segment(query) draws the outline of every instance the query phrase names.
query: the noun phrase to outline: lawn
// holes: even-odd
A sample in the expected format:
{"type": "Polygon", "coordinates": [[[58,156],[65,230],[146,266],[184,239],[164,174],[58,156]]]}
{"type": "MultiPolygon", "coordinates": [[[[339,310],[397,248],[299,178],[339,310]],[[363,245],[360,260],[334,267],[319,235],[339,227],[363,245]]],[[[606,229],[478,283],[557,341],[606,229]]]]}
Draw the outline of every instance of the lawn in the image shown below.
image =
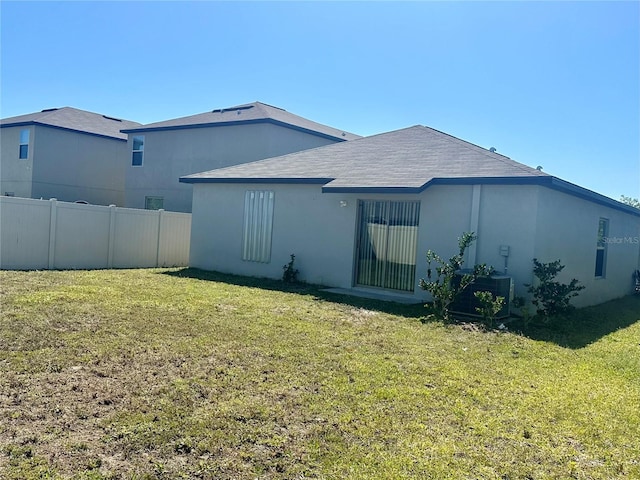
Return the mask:
{"type": "Polygon", "coordinates": [[[364,479],[388,478],[481,479],[593,479],[640,478],[640,298],[630,297],[579,312],[566,324],[520,332],[514,323],[507,332],[484,331],[471,325],[445,325],[439,322],[422,322],[423,308],[329,295],[311,286],[288,286],[281,283],[193,271],[159,270],[0,272],[0,478],[149,479],[199,478],[206,479],[281,478],[364,479]]]}

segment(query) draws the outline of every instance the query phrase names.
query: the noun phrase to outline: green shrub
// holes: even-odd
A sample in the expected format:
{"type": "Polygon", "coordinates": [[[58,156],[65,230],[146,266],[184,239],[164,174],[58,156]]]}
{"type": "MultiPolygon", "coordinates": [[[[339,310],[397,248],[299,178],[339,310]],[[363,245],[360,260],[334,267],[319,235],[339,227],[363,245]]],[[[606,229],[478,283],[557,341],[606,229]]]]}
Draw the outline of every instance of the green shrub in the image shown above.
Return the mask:
{"type": "Polygon", "coordinates": [[[556,276],[566,267],[558,260],[547,263],[543,263],[534,258],[533,260],[534,266],[533,273],[538,280],[536,285],[526,285],[529,293],[533,294],[532,303],[536,308],[537,317],[547,323],[553,317],[564,316],[574,309],[570,302],[571,298],[577,296],[579,292],[585,288],[577,279],[573,279],[567,284],[563,284],[555,280],[556,276]]]}
{"type": "Polygon", "coordinates": [[[493,329],[495,322],[495,317],[502,308],[506,299],[501,296],[494,297],[492,293],[488,291],[475,291],[474,295],[482,306],[474,308],[482,317],[484,324],[493,329]]]}
{"type": "Polygon", "coordinates": [[[294,268],[295,255],[291,253],[289,262],[283,266],[283,274],[282,281],[289,283],[294,283],[298,281],[299,270],[294,268]]]}
{"type": "Polygon", "coordinates": [[[475,265],[472,272],[463,274],[458,285],[453,282],[454,275],[463,267],[465,252],[477,237],[473,232],[465,232],[458,239],[459,253],[446,261],[431,250],[427,250],[427,280],[421,278],[419,284],[423,290],[429,291],[433,298],[432,310],[437,317],[444,320],[450,320],[449,311],[450,306],[460,292],[470,285],[480,276],[489,276],[493,271],[493,267],[488,267],[484,264],[475,265]],[[432,268],[434,262],[439,265],[432,268]]]}

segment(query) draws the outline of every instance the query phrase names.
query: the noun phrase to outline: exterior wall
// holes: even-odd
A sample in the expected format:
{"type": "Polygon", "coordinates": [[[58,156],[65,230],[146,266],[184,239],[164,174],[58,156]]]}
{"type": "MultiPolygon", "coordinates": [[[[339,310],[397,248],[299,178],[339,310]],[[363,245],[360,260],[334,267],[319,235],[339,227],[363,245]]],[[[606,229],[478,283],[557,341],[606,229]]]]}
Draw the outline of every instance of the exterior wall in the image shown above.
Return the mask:
{"type": "Polygon", "coordinates": [[[122,206],[124,202],[125,167],[128,156],[126,141],[101,137],[37,125],[19,127],[8,127],[0,129],[1,138],[0,193],[13,192],[17,197],[55,199],[66,201],[84,200],[92,204],[105,205],[113,204],[122,206]],[[19,137],[21,129],[30,129],[28,159],[18,159],[19,137]]]}
{"type": "Polygon", "coordinates": [[[417,245],[415,289],[412,296],[425,301],[429,295],[418,287],[418,281],[426,275],[426,252],[430,249],[446,259],[457,253],[457,239],[464,231],[477,232],[478,239],[468,252],[467,267],[481,262],[493,266],[498,272],[513,277],[515,295],[527,296],[525,284],[533,283],[533,257],[545,262],[560,259],[566,267],[560,280],[566,282],[575,277],[588,287],[573,302],[577,307],[597,303],[632,293],[631,273],[639,262],[640,220],[636,217],[540,186],[516,185],[434,186],[418,195],[323,194],[318,185],[208,184],[195,184],[190,263],[192,267],[251,276],[281,278],[282,267],[294,252],[302,281],[350,289],[353,285],[358,199],[407,201],[420,200],[420,221],[417,245]],[[275,199],[271,263],[241,261],[244,197],[246,190],[270,190],[275,192],[275,199]],[[594,279],[597,228],[600,216],[610,220],[609,238],[622,240],[608,245],[606,279],[594,279]],[[507,260],[501,255],[500,246],[509,247],[507,260]]]}
{"type": "Polygon", "coordinates": [[[477,246],[477,263],[485,263],[495,268],[498,273],[513,276],[514,293],[518,296],[527,296],[525,284],[531,284],[533,277],[533,264],[536,236],[539,187],[523,185],[483,185],[475,188],[480,188],[479,227],[475,230],[478,235],[477,246]],[[500,253],[500,246],[509,246],[509,256],[505,259],[500,253]]]}
{"type": "Polygon", "coordinates": [[[331,195],[322,194],[320,186],[288,185],[219,185],[195,184],[194,189],[194,207],[192,215],[192,229],[190,266],[203,269],[261,277],[282,278],[282,266],[288,262],[290,253],[296,254],[296,266],[301,270],[300,279],[313,283],[344,287],[351,287],[355,229],[356,203],[350,201],[346,207],[341,207],[339,202],[342,198],[331,195]],[[244,196],[246,190],[271,190],[275,192],[271,261],[267,263],[243,261],[241,249],[243,232],[244,196]]]}
{"type": "Polygon", "coordinates": [[[36,198],[54,198],[65,201],[83,200],[92,204],[103,205],[114,204],[120,206],[124,206],[124,190],[126,163],[128,158],[127,145],[125,141],[107,138],[40,126],[35,126],[36,138],[34,142],[33,184],[31,197],[36,198]]]}
{"type": "Polygon", "coordinates": [[[34,143],[35,139],[35,128],[32,126],[24,126],[22,127],[8,127],[0,129],[0,195],[5,195],[8,191],[19,197],[31,197],[34,143]],[[20,131],[29,128],[30,132],[28,158],[19,160],[20,131]]]}
{"type": "Polygon", "coordinates": [[[249,162],[315,147],[326,145],[334,142],[328,139],[272,124],[261,123],[232,126],[224,126],[205,128],[193,128],[135,133],[129,133],[127,160],[125,206],[133,208],[145,208],[145,196],[159,196],[164,198],[164,209],[173,211],[191,212],[193,191],[191,185],[179,182],[179,177],[200,172],[249,162]],[[131,157],[133,136],[145,135],[143,165],[139,167],[131,166],[131,157]]]}
{"type": "Polygon", "coordinates": [[[535,204],[537,192],[533,186],[522,193],[522,202],[515,202],[507,196],[518,193],[508,187],[484,187],[478,219],[472,218],[473,186],[435,186],[418,195],[322,194],[320,186],[288,185],[265,185],[195,184],[194,189],[194,203],[192,228],[190,266],[198,268],[261,277],[282,278],[282,265],[288,262],[290,253],[296,254],[296,266],[300,271],[300,278],[308,282],[350,289],[353,285],[358,200],[421,201],[416,266],[415,288],[413,295],[418,299],[427,299],[429,294],[419,288],[418,281],[426,275],[426,252],[430,248],[445,259],[457,253],[457,239],[464,231],[477,231],[484,241],[477,245],[476,262],[493,264],[497,268],[503,267],[504,262],[498,251],[500,245],[511,245],[510,274],[517,275],[520,283],[530,281],[531,263],[535,227],[526,223],[535,221],[535,213],[522,206],[525,201],[535,204]],[[241,260],[241,253],[244,205],[244,195],[246,190],[271,190],[275,192],[275,199],[271,262],[265,264],[241,260]],[[522,231],[512,228],[509,218],[517,218],[522,231]],[[494,210],[501,210],[506,215],[493,215],[494,210]]]}
{"type": "Polygon", "coordinates": [[[632,273],[638,264],[640,247],[640,218],[629,214],[590,202],[550,189],[540,187],[535,256],[543,263],[560,259],[565,268],[559,277],[560,281],[567,282],[576,277],[586,287],[573,302],[577,307],[596,304],[632,293],[633,287],[632,273]],[[609,219],[609,227],[606,260],[605,278],[595,278],[596,249],[599,219],[604,218],[609,219]]]}

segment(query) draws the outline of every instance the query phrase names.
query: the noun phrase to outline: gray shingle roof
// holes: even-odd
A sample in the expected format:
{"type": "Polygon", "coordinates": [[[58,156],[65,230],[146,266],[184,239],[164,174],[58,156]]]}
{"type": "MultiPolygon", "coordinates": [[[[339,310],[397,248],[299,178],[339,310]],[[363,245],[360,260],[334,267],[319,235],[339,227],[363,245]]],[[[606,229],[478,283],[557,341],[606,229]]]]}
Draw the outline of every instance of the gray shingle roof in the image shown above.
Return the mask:
{"type": "Polygon", "coordinates": [[[127,135],[121,132],[122,129],[131,128],[141,125],[139,123],[131,121],[119,119],[96,113],[85,111],[70,107],[61,107],[63,108],[48,109],[38,112],[4,119],[0,120],[0,126],[5,127],[34,124],[49,126],[91,134],[125,140],[127,139],[127,135]]]}
{"type": "Polygon", "coordinates": [[[419,191],[435,180],[491,179],[551,177],[545,173],[514,161],[508,158],[436,130],[421,125],[408,128],[259,161],[181,177],[181,181],[187,183],[211,182],[215,183],[243,181],[273,183],[292,182],[324,184],[324,191],[370,189],[405,189],[419,191]]]}
{"type": "Polygon", "coordinates": [[[314,122],[277,107],[258,102],[240,105],[175,119],[143,125],[138,128],[123,129],[125,133],[188,128],[198,128],[247,123],[260,123],[269,122],[279,124],[341,140],[349,140],[360,138],[360,136],[314,122]]]}

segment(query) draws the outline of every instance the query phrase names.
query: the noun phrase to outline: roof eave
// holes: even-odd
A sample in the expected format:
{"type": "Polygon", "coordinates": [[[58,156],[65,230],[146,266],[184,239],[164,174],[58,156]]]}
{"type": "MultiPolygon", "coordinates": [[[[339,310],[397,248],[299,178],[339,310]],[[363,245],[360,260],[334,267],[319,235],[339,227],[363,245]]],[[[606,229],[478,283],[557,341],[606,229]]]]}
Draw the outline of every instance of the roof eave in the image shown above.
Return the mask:
{"type": "Polygon", "coordinates": [[[420,193],[433,185],[463,185],[486,184],[514,184],[518,185],[535,184],[544,184],[550,182],[550,176],[530,176],[525,177],[460,177],[456,178],[450,177],[440,177],[431,179],[422,185],[413,187],[387,186],[355,186],[343,187],[330,185],[323,187],[323,193],[388,193],[403,194],[420,193]]]}
{"type": "Polygon", "coordinates": [[[550,175],[538,176],[506,177],[471,177],[449,178],[433,178],[421,186],[417,187],[383,186],[333,186],[329,185],[335,178],[252,178],[240,177],[236,178],[182,177],[178,181],[185,183],[240,184],[306,184],[323,185],[322,193],[389,194],[419,194],[431,186],[436,185],[539,185],[555,190],[604,206],[635,216],[640,218],[640,210],[605,196],[550,175]]]}
{"type": "Polygon", "coordinates": [[[44,127],[66,131],[88,135],[113,140],[124,142],[127,142],[127,139],[104,134],[102,134],[66,127],[48,124],[31,120],[33,121],[19,122],[7,124],[1,124],[0,128],[16,127],[25,126],[37,126],[44,127]]]}
{"type": "Polygon", "coordinates": [[[552,189],[559,191],[611,208],[639,217],[640,217],[640,209],[636,208],[590,190],[555,177],[551,177],[552,181],[547,186],[552,189]]]}
{"type": "Polygon", "coordinates": [[[121,130],[122,133],[142,133],[160,131],[180,130],[189,129],[206,128],[230,126],[268,123],[280,126],[294,130],[314,135],[326,139],[342,141],[347,141],[347,138],[337,136],[328,134],[311,129],[306,128],[280,121],[268,118],[255,119],[219,122],[211,122],[194,124],[167,126],[151,127],[143,127],[121,130]]]}
{"type": "Polygon", "coordinates": [[[215,178],[207,177],[196,177],[187,176],[179,178],[179,182],[184,183],[199,184],[203,183],[218,184],[308,184],[323,185],[333,180],[333,178],[257,178],[246,178],[242,177],[230,178],[219,177],[215,178]]]}

